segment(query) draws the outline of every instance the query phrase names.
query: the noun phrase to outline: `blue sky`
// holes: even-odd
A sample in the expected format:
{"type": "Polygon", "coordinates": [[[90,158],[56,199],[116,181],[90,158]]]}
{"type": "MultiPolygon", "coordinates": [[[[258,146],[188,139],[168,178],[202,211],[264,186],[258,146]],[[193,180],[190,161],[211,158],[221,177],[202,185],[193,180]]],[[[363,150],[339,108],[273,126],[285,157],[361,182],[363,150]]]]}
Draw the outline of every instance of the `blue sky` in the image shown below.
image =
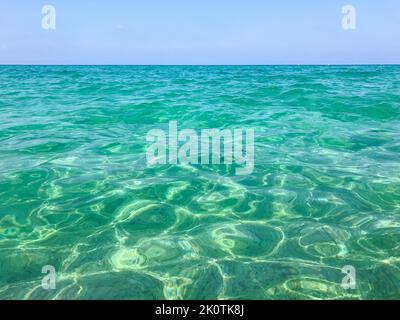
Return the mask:
{"type": "Polygon", "coordinates": [[[0,0],[0,64],[341,64],[400,63],[400,0],[275,0],[115,0],[111,1],[101,0],[0,0]],[[357,30],[346,31],[341,28],[342,6],[352,4],[357,10],[357,30]],[[57,11],[57,29],[53,31],[43,30],[41,26],[42,15],[41,10],[45,4],[54,5],[57,11]]]}

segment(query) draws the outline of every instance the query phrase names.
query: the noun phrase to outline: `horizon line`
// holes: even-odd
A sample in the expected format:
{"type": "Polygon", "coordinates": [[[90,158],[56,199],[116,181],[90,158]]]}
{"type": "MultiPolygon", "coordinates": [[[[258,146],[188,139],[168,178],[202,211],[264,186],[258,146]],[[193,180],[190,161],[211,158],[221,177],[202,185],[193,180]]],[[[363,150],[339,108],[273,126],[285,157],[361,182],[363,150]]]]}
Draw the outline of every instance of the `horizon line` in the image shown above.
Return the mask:
{"type": "Polygon", "coordinates": [[[167,66],[165,67],[185,66],[189,67],[196,66],[257,66],[400,66],[400,63],[371,63],[355,64],[351,63],[335,64],[0,64],[1,67],[6,66],[149,66],[156,67],[167,66]]]}

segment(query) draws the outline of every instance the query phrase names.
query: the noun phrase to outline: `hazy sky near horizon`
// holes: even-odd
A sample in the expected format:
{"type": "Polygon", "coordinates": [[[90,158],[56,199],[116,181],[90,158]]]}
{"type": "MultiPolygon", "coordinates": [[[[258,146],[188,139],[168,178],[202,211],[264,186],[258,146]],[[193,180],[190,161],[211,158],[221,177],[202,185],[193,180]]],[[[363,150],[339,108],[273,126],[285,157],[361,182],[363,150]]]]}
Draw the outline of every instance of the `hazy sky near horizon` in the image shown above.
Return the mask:
{"type": "Polygon", "coordinates": [[[278,0],[274,1],[264,0],[99,0],[0,0],[0,64],[337,64],[400,63],[400,0],[278,0]],[[357,26],[355,30],[343,30],[341,23],[343,16],[342,7],[349,4],[357,9],[357,26]],[[49,4],[56,8],[56,30],[44,30],[41,25],[42,17],[42,7],[49,4]]]}

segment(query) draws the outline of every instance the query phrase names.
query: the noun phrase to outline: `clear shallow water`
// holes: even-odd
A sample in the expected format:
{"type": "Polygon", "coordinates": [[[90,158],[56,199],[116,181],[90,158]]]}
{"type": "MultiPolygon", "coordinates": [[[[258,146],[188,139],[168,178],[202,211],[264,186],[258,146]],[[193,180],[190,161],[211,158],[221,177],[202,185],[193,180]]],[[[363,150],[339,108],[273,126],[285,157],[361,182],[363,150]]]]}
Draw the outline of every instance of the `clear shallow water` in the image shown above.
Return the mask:
{"type": "Polygon", "coordinates": [[[330,67],[11,67],[0,67],[0,299],[309,299],[316,298],[335,299],[400,298],[400,66],[330,67]],[[166,128],[170,120],[177,120],[180,128],[254,128],[256,133],[255,170],[250,176],[236,176],[233,168],[224,166],[180,166],[168,165],[152,168],[146,166],[146,133],[153,128],[166,128]],[[42,268],[52,264],[58,272],[57,291],[46,291],[41,288],[42,268]],[[345,290],[340,286],[343,276],[341,267],[352,264],[357,270],[357,289],[345,290]]]}

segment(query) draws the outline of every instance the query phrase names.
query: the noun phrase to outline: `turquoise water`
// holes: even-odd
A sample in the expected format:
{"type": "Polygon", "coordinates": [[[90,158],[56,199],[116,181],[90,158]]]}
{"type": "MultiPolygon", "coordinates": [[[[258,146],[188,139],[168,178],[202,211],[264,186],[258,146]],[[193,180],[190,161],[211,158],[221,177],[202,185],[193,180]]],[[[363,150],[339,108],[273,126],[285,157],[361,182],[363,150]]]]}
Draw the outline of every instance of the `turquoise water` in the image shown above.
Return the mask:
{"type": "Polygon", "coordinates": [[[2,66],[0,72],[0,299],[365,299],[399,299],[400,292],[400,66],[359,66],[215,67],[30,67],[2,66]],[[146,135],[149,130],[166,127],[171,120],[177,120],[180,128],[255,128],[255,169],[249,176],[237,176],[232,165],[164,165],[152,168],[146,164],[146,135]],[[57,273],[56,291],[41,288],[42,266],[53,265],[57,273]],[[356,289],[342,289],[342,268],[347,264],[356,268],[356,289]]]}

